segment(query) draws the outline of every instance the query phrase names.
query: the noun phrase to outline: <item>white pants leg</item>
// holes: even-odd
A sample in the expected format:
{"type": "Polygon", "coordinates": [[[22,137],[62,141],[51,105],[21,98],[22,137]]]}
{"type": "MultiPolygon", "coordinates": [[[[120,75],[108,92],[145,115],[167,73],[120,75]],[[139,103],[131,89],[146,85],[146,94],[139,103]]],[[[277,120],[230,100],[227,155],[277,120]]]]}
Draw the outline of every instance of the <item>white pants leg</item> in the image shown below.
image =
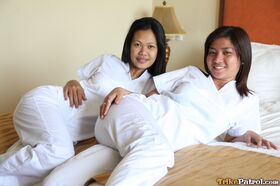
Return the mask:
{"type": "Polygon", "coordinates": [[[95,132],[97,140],[102,144],[109,146],[118,150],[123,158],[114,170],[106,185],[125,185],[123,186],[132,185],[139,185],[148,186],[154,184],[167,173],[167,167],[172,167],[174,163],[174,155],[173,150],[159,128],[156,122],[149,111],[141,101],[133,98],[133,96],[127,96],[121,101],[119,105],[112,105],[108,114],[103,120],[98,119],[96,125],[95,132]]]}
{"type": "Polygon", "coordinates": [[[23,147],[7,157],[0,162],[0,175],[14,177],[22,185],[31,185],[41,180],[55,167],[74,155],[73,143],[66,126],[65,114],[63,112],[63,106],[70,105],[66,102],[63,102],[62,87],[45,86],[43,87],[39,87],[27,93],[21,100],[18,105],[14,114],[14,124],[23,145],[23,147]],[[27,181],[29,183],[24,184],[23,180],[27,181]]]}
{"type": "Polygon", "coordinates": [[[53,170],[45,179],[42,185],[47,186],[83,186],[87,180],[91,178],[92,176],[106,172],[111,172],[119,162],[120,162],[121,158],[118,151],[112,149],[106,146],[98,144],[91,147],[75,156],[53,170]]]}

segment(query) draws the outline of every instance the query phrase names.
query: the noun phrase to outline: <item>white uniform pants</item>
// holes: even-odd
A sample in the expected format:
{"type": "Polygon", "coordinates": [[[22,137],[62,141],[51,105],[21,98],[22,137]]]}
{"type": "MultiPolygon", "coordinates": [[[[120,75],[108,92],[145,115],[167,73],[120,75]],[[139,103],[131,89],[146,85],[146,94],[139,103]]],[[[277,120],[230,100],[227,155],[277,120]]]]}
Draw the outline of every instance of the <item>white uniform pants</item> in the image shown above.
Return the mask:
{"type": "Polygon", "coordinates": [[[151,113],[140,100],[136,99],[132,101],[129,99],[135,99],[129,96],[121,101],[120,105],[113,105],[110,109],[109,114],[102,120],[98,119],[96,125],[95,132],[97,140],[102,144],[109,146],[118,150],[123,158],[114,170],[106,185],[113,185],[111,186],[121,185],[125,186],[130,185],[136,186],[140,185],[147,186],[155,184],[157,181],[167,173],[167,167],[172,167],[174,164],[174,154],[173,150],[159,128],[151,113]]]}
{"type": "MultiPolygon", "coordinates": [[[[8,152],[0,157],[0,185],[30,185],[42,180],[52,169],[74,155],[74,150],[73,143],[82,130],[79,121],[78,123],[79,117],[75,116],[84,108],[79,109],[71,108],[69,105],[69,101],[64,101],[62,87],[47,86],[43,86],[32,90],[23,96],[16,109],[14,115],[14,124],[22,143],[23,147],[13,152],[8,152]],[[70,133],[73,131],[78,134],[70,133]]],[[[93,135],[93,122],[91,132],[93,135]]],[[[83,107],[87,107],[85,103],[83,107]]]]}
{"type": "Polygon", "coordinates": [[[108,147],[99,144],[91,147],[75,156],[56,168],[47,176],[42,184],[44,186],[83,186],[87,180],[89,180],[92,176],[100,174],[106,172],[111,172],[119,162],[121,159],[119,152],[108,147]]]}

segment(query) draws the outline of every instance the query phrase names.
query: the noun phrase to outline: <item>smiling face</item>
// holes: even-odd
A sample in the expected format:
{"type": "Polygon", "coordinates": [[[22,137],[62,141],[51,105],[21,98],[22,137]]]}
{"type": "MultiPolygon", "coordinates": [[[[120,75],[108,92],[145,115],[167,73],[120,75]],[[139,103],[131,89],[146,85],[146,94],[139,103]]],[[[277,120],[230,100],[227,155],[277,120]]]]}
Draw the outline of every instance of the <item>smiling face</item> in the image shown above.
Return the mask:
{"type": "Polygon", "coordinates": [[[152,66],[156,59],[158,50],[156,38],[152,30],[148,29],[149,30],[140,30],[134,33],[130,48],[130,56],[131,58],[130,71],[132,79],[134,79],[140,76],[145,70],[151,66],[152,66]]]}
{"type": "Polygon", "coordinates": [[[235,80],[237,74],[240,68],[241,63],[240,60],[239,55],[238,57],[235,49],[234,46],[229,39],[230,38],[219,38],[212,42],[208,51],[206,60],[208,68],[212,77],[217,88],[218,89],[222,88],[225,84],[232,80],[235,80]]]}

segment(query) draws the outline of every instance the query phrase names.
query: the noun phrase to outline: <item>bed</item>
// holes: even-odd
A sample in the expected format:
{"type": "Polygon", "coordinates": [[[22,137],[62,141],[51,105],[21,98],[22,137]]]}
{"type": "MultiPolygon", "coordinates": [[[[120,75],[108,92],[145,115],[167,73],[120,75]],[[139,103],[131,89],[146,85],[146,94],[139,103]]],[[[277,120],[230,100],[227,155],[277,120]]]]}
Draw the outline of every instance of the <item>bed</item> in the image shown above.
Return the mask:
{"type": "MultiPolygon", "coordinates": [[[[271,141],[280,147],[280,53],[280,27],[278,23],[280,19],[280,1],[276,0],[268,0],[264,1],[260,0],[221,0],[221,8],[220,25],[236,25],[244,27],[248,32],[252,41],[253,57],[253,63],[248,82],[248,86],[258,94],[260,98],[262,136],[271,141]],[[246,15],[251,15],[248,19],[246,15]],[[256,23],[253,18],[257,19],[256,23]],[[265,25],[262,25],[264,21],[265,25]]],[[[221,136],[206,145],[195,145],[187,147],[175,153],[175,166],[169,170],[168,174],[156,184],[160,186],[169,185],[227,185],[231,184],[234,185],[254,183],[259,185],[263,184],[280,185],[280,151],[250,147],[243,143],[227,143],[222,141],[221,136]]],[[[0,154],[5,151],[18,140],[12,124],[12,113],[0,114],[0,154]]],[[[83,151],[96,143],[95,138],[80,142],[75,147],[76,153],[83,151]]],[[[107,181],[108,173],[98,175],[95,177],[101,184],[107,181]]]]}

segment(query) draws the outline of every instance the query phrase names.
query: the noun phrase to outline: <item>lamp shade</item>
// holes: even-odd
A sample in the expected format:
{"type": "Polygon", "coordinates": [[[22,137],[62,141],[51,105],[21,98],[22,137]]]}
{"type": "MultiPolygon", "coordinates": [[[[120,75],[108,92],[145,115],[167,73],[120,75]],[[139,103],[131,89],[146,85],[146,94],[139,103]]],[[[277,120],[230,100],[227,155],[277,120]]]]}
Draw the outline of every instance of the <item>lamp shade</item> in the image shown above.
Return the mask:
{"type": "Polygon", "coordinates": [[[181,27],[177,18],[173,7],[169,6],[156,6],[153,13],[153,17],[157,19],[162,25],[164,29],[166,34],[166,38],[169,40],[182,40],[182,38],[185,33],[185,32],[181,27]]]}

